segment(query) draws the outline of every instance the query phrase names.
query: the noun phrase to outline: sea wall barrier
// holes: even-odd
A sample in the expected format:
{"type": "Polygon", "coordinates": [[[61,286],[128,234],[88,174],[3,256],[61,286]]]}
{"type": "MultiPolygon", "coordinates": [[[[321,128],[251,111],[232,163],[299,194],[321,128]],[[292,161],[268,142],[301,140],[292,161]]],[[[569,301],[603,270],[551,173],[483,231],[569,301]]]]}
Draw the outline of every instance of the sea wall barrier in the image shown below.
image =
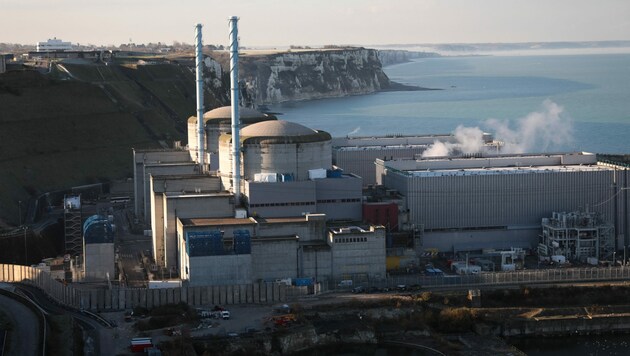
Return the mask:
{"type": "Polygon", "coordinates": [[[52,278],[49,273],[28,266],[4,264],[0,264],[0,282],[32,284],[41,289],[57,302],[73,308],[100,311],[130,309],[136,307],[150,308],[167,304],[184,302],[194,307],[206,305],[259,304],[277,303],[286,301],[288,287],[284,284],[264,282],[240,285],[206,286],[184,286],[175,288],[155,289],[114,287],[110,288],[76,284],[65,284],[52,278]]]}
{"type": "MultiPolygon", "coordinates": [[[[305,287],[291,287],[283,284],[263,281],[251,284],[212,286],[186,286],[164,289],[130,288],[114,286],[110,288],[83,284],[65,284],[52,278],[48,272],[27,266],[6,264],[0,264],[0,282],[31,284],[41,289],[57,302],[74,308],[99,311],[131,309],[137,306],[150,308],[171,303],[185,302],[192,306],[244,304],[266,304],[282,302],[305,295],[309,290],[305,287]]],[[[393,288],[399,285],[420,285],[424,287],[472,287],[554,283],[574,283],[630,280],[630,267],[624,266],[615,267],[569,268],[507,272],[491,272],[472,275],[454,275],[438,276],[404,275],[391,276],[384,280],[359,282],[355,281],[354,285],[383,287],[387,286],[393,288]]],[[[323,283],[322,290],[334,289],[347,290],[349,287],[341,288],[337,287],[340,281],[335,281],[332,288],[326,288],[327,283],[323,283]]]]}

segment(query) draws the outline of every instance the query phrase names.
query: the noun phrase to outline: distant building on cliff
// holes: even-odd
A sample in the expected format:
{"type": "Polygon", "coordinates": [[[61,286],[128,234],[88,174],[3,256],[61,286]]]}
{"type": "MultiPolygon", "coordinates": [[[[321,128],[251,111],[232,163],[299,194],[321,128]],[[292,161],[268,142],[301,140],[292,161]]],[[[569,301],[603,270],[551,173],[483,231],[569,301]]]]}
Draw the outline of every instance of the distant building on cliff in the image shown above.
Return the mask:
{"type": "Polygon", "coordinates": [[[38,42],[36,46],[36,52],[46,52],[65,51],[69,51],[73,50],[73,46],[72,46],[71,42],[63,42],[62,40],[55,37],[44,42],[38,42]]]}

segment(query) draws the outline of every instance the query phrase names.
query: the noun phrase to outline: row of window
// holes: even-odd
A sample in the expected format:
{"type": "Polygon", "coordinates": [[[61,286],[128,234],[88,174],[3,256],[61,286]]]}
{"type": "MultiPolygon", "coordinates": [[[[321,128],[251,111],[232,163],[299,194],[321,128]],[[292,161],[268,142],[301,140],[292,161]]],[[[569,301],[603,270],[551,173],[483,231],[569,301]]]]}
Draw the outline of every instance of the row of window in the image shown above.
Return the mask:
{"type": "Polygon", "coordinates": [[[335,243],[350,243],[363,242],[367,242],[367,237],[338,237],[340,238],[335,238],[335,243]]]}
{"type": "Polygon", "coordinates": [[[249,206],[250,208],[263,207],[268,207],[289,206],[310,206],[315,205],[315,202],[286,202],[284,203],[271,203],[251,204],[249,206]]]}
{"type": "Polygon", "coordinates": [[[326,203],[346,203],[357,202],[361,202],[361,199],[357,198],[349,198],[347,199],[334,199],[320,200],[316,201],[321,204],[326,203]]]}
{"type": "MultiPolygon", "coordinates": [[[[250,208],[265,207],[294,206],[310,206],[315,205],[315,202],[286,202],[282,203],[270,203],[250,204],[249,206],[250,208]]],[[[333,199],[323,200],[319,200],[316,202],[320,204],[329,203],[344,203],[359,202],[362,200],[359,198],[349,198],[347,199],[343,199],[337,200],[333,199]]]]}

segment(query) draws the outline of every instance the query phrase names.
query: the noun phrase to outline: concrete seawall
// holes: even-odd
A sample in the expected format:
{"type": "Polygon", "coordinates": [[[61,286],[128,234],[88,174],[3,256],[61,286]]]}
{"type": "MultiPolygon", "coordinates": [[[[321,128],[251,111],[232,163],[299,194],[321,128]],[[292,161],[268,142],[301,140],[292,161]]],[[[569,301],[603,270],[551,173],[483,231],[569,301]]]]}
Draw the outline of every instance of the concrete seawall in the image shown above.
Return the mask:
{"type": "Polygon", "coordinates": [[[53,299],[59,303],[73,308],[99,311],[120,310],[133,308],[138,306],[149,308],[167,304],[184,302],[192,306],[211,305],[252,304],[262,304],[284,302],[287,297],[287,286],[282,284],[263,282],[251,284],[239,285],[184,287],[163,289],[121,288],[122,287],[102,288],[87,287],[80,285],[65,284],[52,278],[49,273],[31,267],[18,265],[0,264],[0,282],[17,283],[23,283],[33,285],[43,290],[53,299]]]}

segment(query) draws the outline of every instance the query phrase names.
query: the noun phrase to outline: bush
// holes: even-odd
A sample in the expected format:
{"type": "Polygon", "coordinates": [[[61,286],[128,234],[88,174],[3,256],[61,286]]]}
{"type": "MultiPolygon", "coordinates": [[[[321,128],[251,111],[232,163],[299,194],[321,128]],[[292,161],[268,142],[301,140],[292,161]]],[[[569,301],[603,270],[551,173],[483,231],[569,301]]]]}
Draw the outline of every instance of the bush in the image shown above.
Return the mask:
{"type": "Polygon", "coordinates": [[[434,327],[441,332],[462,332],[471,330],[474,322],[474,317],[472,311],[467,308],[447,308],[442,310],[441,310],[435,321],[438,324],[434,327]]]}

